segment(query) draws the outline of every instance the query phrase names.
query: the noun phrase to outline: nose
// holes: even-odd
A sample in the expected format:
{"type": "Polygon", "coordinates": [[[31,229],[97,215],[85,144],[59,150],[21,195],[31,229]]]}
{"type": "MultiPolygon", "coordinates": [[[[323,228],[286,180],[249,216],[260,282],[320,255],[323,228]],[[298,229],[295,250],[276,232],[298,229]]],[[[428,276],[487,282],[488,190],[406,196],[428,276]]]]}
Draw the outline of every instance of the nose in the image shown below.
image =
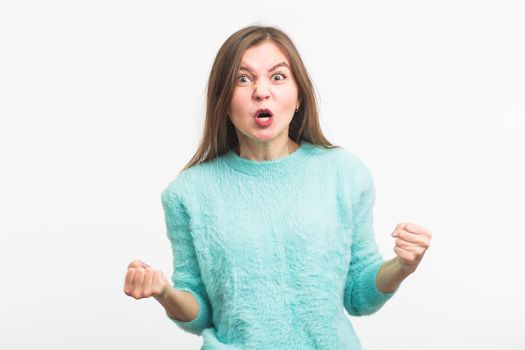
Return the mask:
{"type": "Polygon", "coordinates": [[[270,97],[270,93],[269,89],[266,84],[260,82],[255,85],[253,94],[256,101],[260,101],[268,99],[270,97]]]}

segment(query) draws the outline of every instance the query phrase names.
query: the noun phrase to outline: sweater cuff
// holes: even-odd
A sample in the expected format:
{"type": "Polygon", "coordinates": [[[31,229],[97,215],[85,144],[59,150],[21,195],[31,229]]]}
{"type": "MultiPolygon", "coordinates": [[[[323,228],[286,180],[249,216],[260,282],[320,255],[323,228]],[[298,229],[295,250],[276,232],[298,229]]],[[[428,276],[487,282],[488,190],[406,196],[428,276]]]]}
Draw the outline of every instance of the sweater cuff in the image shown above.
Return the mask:
{"type": "Polygon", "coordinates": [[[177,287],[177,290],[187,292],[193,295],[196,300],[197,300],[199,309],[196,318],[190,321],[184,321],[178,320],[170,316],[166,313],[168,317],[177,325],[184,330],[197,335],[201,335],[202,331],[209,326],[211,316],[210,309],[206,302],[199,293],[197,293],[188,287],[183,287],[181,288],[177,287]]]}
{"type": "Polygon", "coordinates": [[[380,291],[377,287],[376,279],[379,271],[384,261],[380,260],[378,262],[372,265],[367,268],[368,271],[364,272],[363,289],[365,297],[369,305],[379,306],[385,303],[398,291],[399,287],[395,290],[388,293],[384,293],[380,291]]]}

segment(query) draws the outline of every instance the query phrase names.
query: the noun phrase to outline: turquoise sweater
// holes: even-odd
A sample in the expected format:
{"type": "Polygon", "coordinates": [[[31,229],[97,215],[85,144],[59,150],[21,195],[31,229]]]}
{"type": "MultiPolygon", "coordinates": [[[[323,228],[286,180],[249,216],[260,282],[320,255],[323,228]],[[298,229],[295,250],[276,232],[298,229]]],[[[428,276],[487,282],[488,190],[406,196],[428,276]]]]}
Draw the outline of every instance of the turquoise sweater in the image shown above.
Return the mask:
{"type": "Polygon", "coordinates": [[[299,148],[292,153],[279,159],[259,162],[240,157],[233,151],[179,173],[161,194],[168,236],[173,252],[172,282],[175,288],[192,293],[199,305],[198,316],[193,320],[186,322],[171,318],[183,330],[203,337],[202,349],[327,349],[362,349],[347,314],[358,316],[375,313],[396,291],[385,294],[377,289],[375,279],[383,260],[374,239],[373,222],[374,184],[368,168],[356,155],[342,148],[326,149],[303,140],[299,148]]]}

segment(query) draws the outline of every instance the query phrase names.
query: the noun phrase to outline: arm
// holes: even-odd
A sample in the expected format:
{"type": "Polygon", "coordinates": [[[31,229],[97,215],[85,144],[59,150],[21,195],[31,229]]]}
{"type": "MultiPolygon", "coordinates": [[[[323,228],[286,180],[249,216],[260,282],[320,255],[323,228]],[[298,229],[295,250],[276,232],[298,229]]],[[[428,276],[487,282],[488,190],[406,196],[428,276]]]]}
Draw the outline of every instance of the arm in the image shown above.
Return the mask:
{"type": "Polygon", "coordinates": [[[400,259],[397,255],[396,257],[384,263],[380,269],[378,273],[376,283],[379,290],[383,293],[390,293],[396,291],[400,285],[403,280],[412,273],[405,270],[399,260],[400,259]]]}
{"type": "Polygon", "coordinates": [[[385,265],[374,238],[373,219],[373,207],[375,200],[375,190],[372,176],[364,163],[358,159],[353,172],[354,181],[353,185],[355,189],[351,194],[352,212],[352,234],[351,259],[344,294],[344,306],[350,315],[358,316],[372,314],[378,310],[394,295],[397,290],[384,276],[392,276],[392,262],[385,265]],[[384,268],[380,274],[378,273],[384,264],[384,268]],[[386,290],[392,291],[388,293],[382,292],[386,290]]]}
{"type": "Polygon", "coordinates": [[[180,291],[168,284],[163,292],[159,296],[155,296],[155,299],[165,308],[167,316],[170,318],[185,322],[189,322],[197,318],[199,306],[197,301],[193,295],[186,292],[180,291]]]}
{"type": "Polygon", "coordinates": [[[432,236],[431,232],[421,226],[411,223],[399,223],[392,234],[396,238],[394,250],[397,256],[383,265],[378,275],[377,282],[382,291],[388,291],[395,290],[405,278],[414,272],[417,268],[426,251],[429,247],[432,236]]]}
{"type": "Polygon", "coordinates": [[[177,194],[168,187],[163,193],[161,197],[164,211],[168,237],[172,245],[174,272],[171,279],[174,289],[169,289],[158,301],[165,307],[167,316],[182,329],[199,336],[205,328],[213,327],[211,305],[202,279],[189,226],[189,218],[185,207],[177,194]]]}

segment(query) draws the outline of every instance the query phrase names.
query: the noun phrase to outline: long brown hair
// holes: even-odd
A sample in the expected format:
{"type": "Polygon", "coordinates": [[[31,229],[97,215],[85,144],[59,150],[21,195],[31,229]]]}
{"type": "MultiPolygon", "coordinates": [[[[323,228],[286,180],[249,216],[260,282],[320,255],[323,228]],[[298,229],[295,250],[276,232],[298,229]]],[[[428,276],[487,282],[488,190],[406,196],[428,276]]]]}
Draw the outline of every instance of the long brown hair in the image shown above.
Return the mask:
{"type": "Polygon", "coordinates": [[[253,25],[244,28],[231,35],[224,43],[219,50],[212,66],[207,87],[207,98],[205,123],[203,135],[196,153],[181,171],[185,170],[193,166],[210,160],[236,148],[239,142],[233,125],[227,114],[228,109],[233,93],[241,59],[246,50],[267,40],[271,41],[281,49],[289,61],[292,72],[298,87],[300,105],[299,109],[294,115],[289,127],[289,137],[297,143],[304,140],[326,148],[335,148],[340,147],[329,142],[322,133],[319,121],[317,101],[312,83],[298,51],[290,38],[281,30],[275,27],[253,25]]]}

